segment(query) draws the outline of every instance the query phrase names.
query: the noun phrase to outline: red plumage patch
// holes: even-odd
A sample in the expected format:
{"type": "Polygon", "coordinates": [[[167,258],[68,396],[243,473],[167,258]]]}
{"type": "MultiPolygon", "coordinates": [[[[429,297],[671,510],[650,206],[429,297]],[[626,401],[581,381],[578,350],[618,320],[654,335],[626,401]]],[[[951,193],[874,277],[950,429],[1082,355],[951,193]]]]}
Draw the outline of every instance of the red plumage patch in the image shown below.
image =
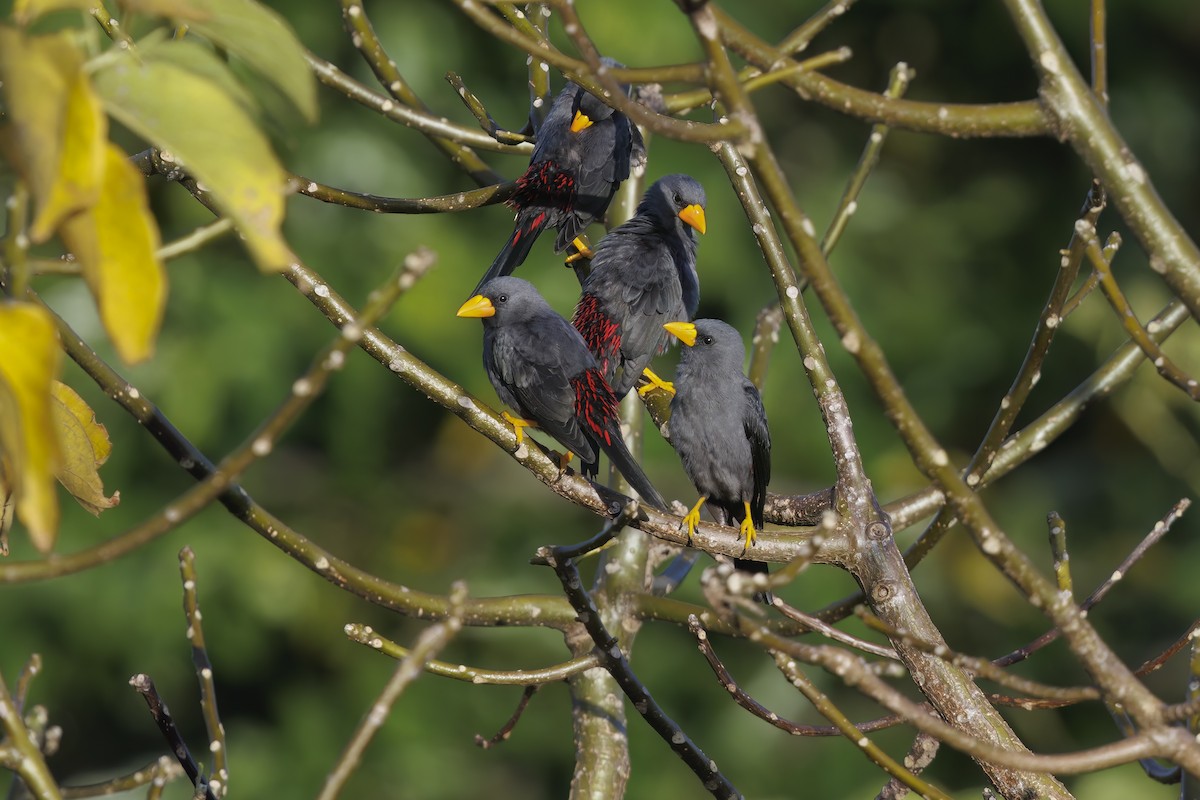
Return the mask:
{"type": "Polygon", "coordinates": [[[575,408],[576,416],[598,440],[607,445],[612,445],[612,433],[615,429],[618,410],[617,398],[599,370],[589,369],[571,379],[571,384],[575,394],[575,408]]]}
{"type": "Polygon", "coordinates": [[[618,351],[621,341],[620,331],[616,323],[600,310],[598,297],[591,294],[583,294],[580,299],[573,320],[573,324],[582,336],[585,342],[599,363],[604,374],[610,374],[610,363],[618,351]]]}
{"type": "Polygon", "coordinates": [[[530,223],[527,228],[518,227],[514,232],[512,240],[514,245],[525,235],[529,233],[539,231],[546,220],[546,213],[542,212],[537,215],[530,223]]]}
{"type": "Polygon", "coordinates": [[[556,163],[548,160],[530,165],[524,174],[516,180],[517,188],[508,204],[517,209],[538,206],[543,206],[569,212],[574,204],[576,193],[575,177],[570,172],[561,170],[556,163]]]}

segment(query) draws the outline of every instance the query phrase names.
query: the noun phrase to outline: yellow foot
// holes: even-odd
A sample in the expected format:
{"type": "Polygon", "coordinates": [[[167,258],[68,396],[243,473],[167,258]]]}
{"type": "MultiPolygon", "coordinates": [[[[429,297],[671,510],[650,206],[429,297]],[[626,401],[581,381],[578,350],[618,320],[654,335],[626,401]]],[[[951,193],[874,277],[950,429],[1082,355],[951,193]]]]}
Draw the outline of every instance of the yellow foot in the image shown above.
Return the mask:
{"type": "Polygon", "coordinates": [[[656,388],[661,389],[672,395],[676,393],[672,382],[665,381],[655,374],[648,366],[643,372],[643,376],[649,381],[638,388],[639,395],[643,396],[656,388]]]}
{"type": "Polygon", "coordinates": [[[700,523],[700,511],[707,499],[707,496],[701,496],[689,512],[683,519],[683,524],[687,526],[688,542],[691,543],[694,538],[695,527],[700,523]]]}
{"type": "Polygon", "coordinates": [[[559,462],[560,471],[565,471],[568,467],[573,457],[573,453],[568,450],[561,454],[559,462]]]}
{"type": "Polygon", "coordinates": [[[746,515],[741,524],[740,531],[743,536],[745,541],[743,554],[756,543],[757,535],[754,525],[749,502],[744,500],[744,506],[746,515]]]}
{"type": "Polygon", "coordinates": [[[567,257],[564,263],[569,265],[578,260],[583,259],[592,259],[593,253],[587,240],[581,236],[577,236],[571,243],[576,251],[567,257]]]}
{"type": "Polygon", "coordinates": [[[537,428],[537,423],[533,421],[515,417],[504,410],[502,417],[513,426],[517,442],[518,447],[523,443],[524,435],[523,429],[526,427],[537,428]]]}

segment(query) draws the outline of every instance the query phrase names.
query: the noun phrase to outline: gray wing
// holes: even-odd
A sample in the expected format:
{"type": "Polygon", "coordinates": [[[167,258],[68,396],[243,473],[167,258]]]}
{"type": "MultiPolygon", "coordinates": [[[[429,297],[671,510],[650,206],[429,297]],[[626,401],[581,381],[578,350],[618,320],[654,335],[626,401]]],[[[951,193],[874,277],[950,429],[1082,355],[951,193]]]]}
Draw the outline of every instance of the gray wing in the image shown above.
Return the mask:
{"type": "Polygon", "coordinates": [[[759,392],[748,379],[744,381],[745,407],[743,417],[743,426],[750,445],[752,459],[753,483],[751,502],[752,519],[757,528],[762,528],[767,486],[770,479],[770,459],[771,443],[765,410],[759,392]]]}
{"type": "Polygon", "coordinates": [[[677,273],[668,248],[660,235],[646,230],[638,230],[631,224],[635,219],[613,232],[598,245],[592,273],[585,288],[603,300],[606,312],[621,328],[621,348],[624,359],[648,362],[649,358],[664,349],[669,337],[661,326],[666,322],[684,319],[686,314],[677,273]]]}
{"type": "Polygon", "coordinates": [[[532,420],[564,446],[588,460],[594,459],[594,450],[580,430],[576,417],[576,396],[569,378],[579,372],[580,348],[589,356],[577,333],[564,319],[555,316],[537,320],[530,324],[509,329],[496,336],[490,351],[491,361],[487,366],[488,373],[501,399],[524,417],[532,420]]]}

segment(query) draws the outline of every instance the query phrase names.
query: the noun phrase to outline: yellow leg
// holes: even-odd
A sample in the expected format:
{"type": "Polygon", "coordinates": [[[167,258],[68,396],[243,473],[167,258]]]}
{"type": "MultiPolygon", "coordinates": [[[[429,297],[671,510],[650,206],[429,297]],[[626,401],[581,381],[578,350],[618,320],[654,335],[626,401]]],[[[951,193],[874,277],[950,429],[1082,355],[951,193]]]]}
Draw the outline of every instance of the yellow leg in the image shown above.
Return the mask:
{"type": "Polygon", "coordinates": [[[573,457],[573,453],[568,450],[561,455],[559,462],[560,471],[565,471],[568,467],[573,457]]]}
{"type": "Polygon", "coordinates": [[[585,236],[579,235],[572,241],[572,245],[577,251],[569,256],[565,259],[565,264],[570,264],[580,259],[592,259],[593,253],[585,236]]]}
{"type": "Polygon", "coordinates": [[[693,540],[695,528],[700,521],[700,510],[708,498],[705,496],[701,496],[689,512],[683,519],[683,523],[687,526],[688,539],[689,543],[693,540]]]}
{"type": "Polygon", "coordinates": [[[524,437],[523,429],[526,427],[537,428],[537,422],[516,417],[504,411],[501,416],[513,426],[518,446],[522,444],[524,437]]]}
{"type": "Polygon", "coordinates": [[[672,395],[676,394],[672,382],[665,381],[658,376],[648,367],[643,370],[643,376],[647,379],[647,383],[638,388],[638,393],[643,396],[650,391],[656,388],[662,389],[672,395]]]}
{"type": "Polygon", "coordinates": [[[749,502],[744,500],[745,517],[740,526],[740,533],[745,537],[744,552],[756,543],[757,535],[754,525],[749,502]]]}

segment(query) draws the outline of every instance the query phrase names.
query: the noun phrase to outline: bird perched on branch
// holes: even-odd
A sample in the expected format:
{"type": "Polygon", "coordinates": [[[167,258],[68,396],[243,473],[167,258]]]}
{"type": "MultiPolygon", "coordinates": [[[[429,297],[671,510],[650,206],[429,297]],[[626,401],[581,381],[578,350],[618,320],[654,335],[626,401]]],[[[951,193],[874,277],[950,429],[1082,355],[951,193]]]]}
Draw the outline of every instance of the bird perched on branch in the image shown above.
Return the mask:
{"type": "Polygon", "coordinates": [[[485,369],[501,401],[519,413],[519,418],[504,412],[504,417],[513,425],[519,442],[523,441],[523,427],[539,427],[580,458],[584,477],[596,476],[600,450],[607,454],[612,463],[644,500],[664,511],[668,505],[630,454],[621,437],[617,399],[579,333],[561,316],[555,312],[529,282],[513,277],[501,277],[488,282],[458,309],[457,316],[482,318],[484,329],[483,358],[485,369]]]}
{"type": "MultiPolygon", "coordinates": [[[[474,294],[489,280],[510,274],[523,263],[536,239],[547,228],[558,229],[554,252],[561,252],[574,243],[578,254],[589,255],[590,251],[580,236],[589,224],[602,218],[621,182],[628,178],[633,167],[645,162],[645,148],[640,132],[623,113],[616,111],[574,82],[569,82],[554,100],[540,128],[528,168],[517,180],[517,190],[508,202],[517,212],[512,234],[476,287],[474,294]]],[[[616,61],[605,59],[607,66],[621,66],[616,61]]]]}
{"type": "Polygon", "coordinates": [[[591,263],[592,270],[584,280],[573,322],[594,354],[619,399],[624,396],[644,372],[649,382],[640,392],[656,385],[668,390],[672,387],[647,368],[652,358],[665,350],[671,340],[662,327],[665,322],[693,319],[699,302],[699,284],[696,269],[697,234],[706,232],[704,187],[688,175],[674,174],[658,179],[645,193],[634,216],[608,233],[596,246],[591,263]]]}
{"type": "MultiPolygon", "coordinates": [[[[693,323],[678,321],[665,324],[664,329],[684,343],[675,381],[676,392],[671,402],[670,440],[701,497],[684,518],[690,542],[700,518],[700,509],[706,505],[718,524],[740,527],[747,551],[754,545],[758,530],[762,529],[767,485],[770,478],[770,438],[765,410],[758,390],[743,374],[744,345],[739,332],[720,320],[702,319],[693,323]]],[[[766,563],[735,558],[735,568],[753,572],[767,572],[766,563]]],[[[757,597],[769,603],[769,594],[757,597]]]]}

